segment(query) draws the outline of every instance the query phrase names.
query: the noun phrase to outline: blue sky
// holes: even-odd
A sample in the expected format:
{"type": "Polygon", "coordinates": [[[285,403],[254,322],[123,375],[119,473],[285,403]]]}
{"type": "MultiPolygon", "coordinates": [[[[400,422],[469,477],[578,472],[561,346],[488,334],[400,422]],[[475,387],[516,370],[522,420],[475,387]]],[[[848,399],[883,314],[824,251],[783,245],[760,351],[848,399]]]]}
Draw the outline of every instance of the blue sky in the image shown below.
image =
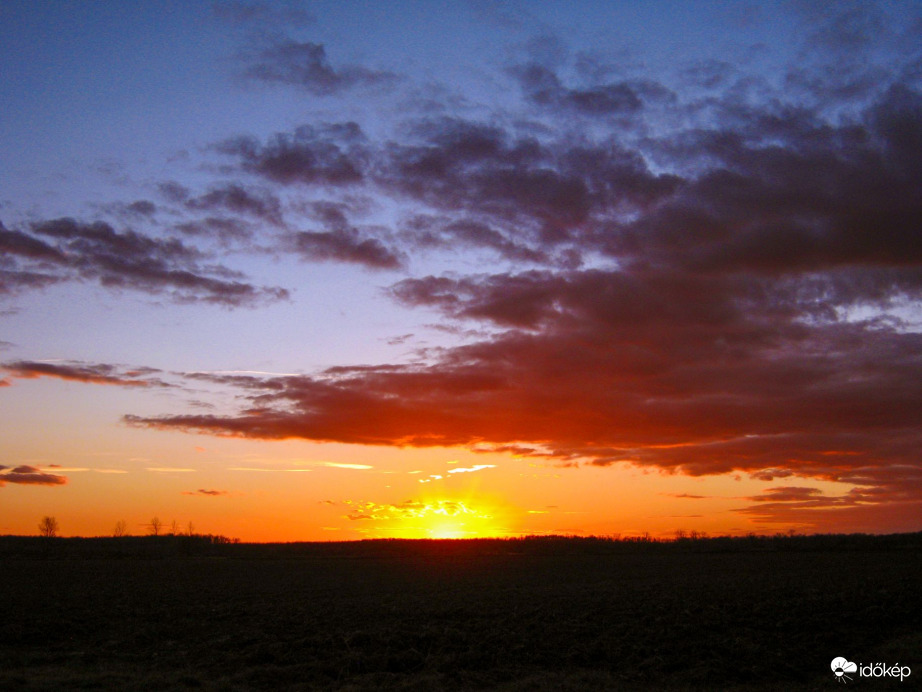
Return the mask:
{"type": "Polygon", "coordinates": [[[703,2],[470,2],[93,2],[6,2],[0,9],[0,377],[0,494],[14,505],[0,532],[29,532],[38,514],[55,513],[77,533],[104,533],[114,520],[160,512],[254,539],[426,535],[418,507],[443,520],[449,507],[493,507],[456,513],[454,535],[554,532],[910,530],[918,527],[920,372],[919,147],[922,143],[921,3],[703,2]]]}

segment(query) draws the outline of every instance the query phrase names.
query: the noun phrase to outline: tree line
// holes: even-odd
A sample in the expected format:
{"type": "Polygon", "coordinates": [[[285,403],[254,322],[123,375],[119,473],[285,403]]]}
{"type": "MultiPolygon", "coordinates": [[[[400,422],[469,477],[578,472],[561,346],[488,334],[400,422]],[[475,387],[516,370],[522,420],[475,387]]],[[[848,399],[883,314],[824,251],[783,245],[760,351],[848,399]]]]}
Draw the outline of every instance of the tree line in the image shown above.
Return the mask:
{"type": "MultiPolygon", "coordinates": [[[[148,523],[142,524],[146,529],[147,534],[153,536],[169,535],[174,536],[182,535],[191,536],[197,535],[193,524],[190,520],[183,529],[174,518],[168,527],[156,514],[148,523]]],[[[43,516],[38,525],[39,537],[54,538],[60,536],[60,524],[55,516],[43,516]]],[[[118,538],[131,536],[127,522],[119,519],[114,526],[111,536],[118,538]]]]}

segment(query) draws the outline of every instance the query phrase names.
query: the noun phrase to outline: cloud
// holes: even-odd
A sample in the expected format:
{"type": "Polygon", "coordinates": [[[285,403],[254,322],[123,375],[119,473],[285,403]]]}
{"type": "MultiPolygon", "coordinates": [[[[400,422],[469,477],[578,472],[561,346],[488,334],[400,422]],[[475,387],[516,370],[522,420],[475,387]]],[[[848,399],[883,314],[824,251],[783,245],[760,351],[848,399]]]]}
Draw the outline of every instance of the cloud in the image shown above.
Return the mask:
{"type": "Polygon", "coordinates": [[[6,253],[0,264],[0,291],[9,292],[44,286],[63,281],[92,281],[112,290],[131,289],[156,295],[164,293],[179,302],[207,302],[232,307],[256,304],[288,298],[288,291],[275,287],[260,288],[239,280],[241,275],[219,265],[203,266],[204,253],[174,238],[156,238],[131,230],[119,232],[105,222],[82,223],[68,217],[31,223],[29,231],[9,231],[0,226],[0,246],[6,253]]]}
{"type": "Polygon", "coordinates": [[[185,199],[185,206],[190,209],[210,211],[223,210],[233,213],[251,216],[276,225],[282,225],[282,214],[280,200],[267,190],[249,189],[235,183],[231,183],[213,187],[207,192],[197,197],[185,199]]]}
{"type": "Polygon", "coordinates": [[[228,495],[229,491],[224,490],[206,489],[198,489],[194,491],[183,491],[182,495],[199,496],[212,497],[228,495]]]}
{"type": "Polygon", "coordinates": [[[148,200],[138,200],[126,206],[126,210],[134,214],[141,216],[151,216],[156,213],[157,208],[155,204],[148,200]]]}
{"type": "Polygon", "coordinates": [[[382,86],[394,83],[398,78],[390,72],[374,70],[359,65],[346,65],[334,70],[328,61],[325,47],[321,44],[291,40],[281,40],[271,45],[251,51],[241,57],[245,64],[243,75],[252,80],[269,84],[279,84],[298,87],[315,96],[327,96],[358,87],[382,86]]]}
{"type": "Polygon", "coordinates": [[[248,220],[235,217],[219,216],[207,216],[194,220],[186,221],[176,224],[176,229],[186,235],[194,237],[216,238],[223,246],[230,246],[252,239],[254,235],[252,225],[248,220]]]}
{"type": "Polygon", "coordinates": [[[748,498],[754,501],[761,502],[817,502],[815,501],[830,502],[829,498],[818,500],[823,494],[818,488],[786,486],[788,487],[782,487],[770,488],[761,495],[748,498]]]}
{"type": "Polygon", "coordinates": [[[184,202],[190,196],[191,192],[187,187],[175,181],[165,181],[158,184],[157,188],[160,194],[167,200],[174,203],[184,202]]]}
{"type": "Polygon", "coordinates": [[[472,467],[458,467],[451,469],[447,472],[448,474],[467,473],[477,472],[478,471],[491,468],[495,468],[495,465],[491,464],[485,464],[481,465],[476,465],[472,467]]]}
{"type": "Polygon", "coordinates": [[[563,86],[557,74],[545,66],[532,62],[512,69],[511,72],[519,82],[528,100],[535,105],[560,109],[571,110],[581,114],[599,117],[634,115],[643,108],[643,102],[636,88],[625,82],[612,82],[594,85],[586,88],[571,89],[563,86]]]}
{"type": "Polygon", "coordinates": [[[339,230],[330,232],[299,232],[289,236],[287,247],[307,259],[315,260],[335,260],[355,263],[378,269],[394,269],[401,266],[400,259],[378,241],[372,238],[363,239],[353,230],[339,230]]]}
{"type": "Polygon", "coordinates": [[[39,239],[22,232],[7,230],[0,222],[0,249],[6,254],[40,260],[44,260],[54,263],[60,263],[64,261],[64,255],[58,250],[39,239]]]}
{"type": "Polygon", "coordinates": [[[365,464],[360,464],[336,462],[317,462],[315,465],[324,467],[346,469],[353,470],[366,470],[373,469],[373,466],[365,464]]]}
{"type": "Polygon", "coordinates": [[[254,137],[240,137],[219,143],[214,147],[218,152],[237,158],[244,170],[281,184],[325,185],[338,186],[356,184],[362,180],[364,134],[357,124],[349,122],[343,124],[318,127],[307,125],[299,127],[291,133],[276,133],[264,146],[254,137]]]}
{"type": "Polygon", "coordinates": [[[777,478],[785,478],[794,474],[791,470],[787,469],[767,468],[750,474],[750,478],[757,480],[767,481],[771,481],[777,478]]]}
{"type": "Polygon", "coordinates": [[[507,238],[504,234],[485,222],[465,217],[455,219],[449,216],[417,215],[404,222],[401,237],[414,247],[421,249],[445,249],[466,246],[474,248],[488,248],[496,251],[501,258],[522,262],[547,263],[552,259],[544,252],[507,238]]]}
{"type": "Polygon", "coordinates": [[[36,467],[25,465],[21,465],[12,468],[4,466],[0,466],[0,488],[8,483],[26,485],[45,485],[50,486],[67,484],[67,479],[65,476],[47,473],[36,467]]]}
{"type": "Polygon", "coordinates": [[[398,504],[380,504],[368,501],[363,502],[347,500],[342,503],[351,508],[346,517],[352,520],[388,521],[395,520],[409,520],[430,517],[450,517],[468,515],[475,517],[484,516],[475,508],[461,501],[443,500],[429,502],[411,499],[398,504]]]}
{"type": "Polygon", "coordinates": [[[92,364],[75,362],[61,363],[56,362],[14,361],[0,364],[0,367],[13,377],[27,379],[47,377],[93,384],[103,384],[134,387],[148,387],[153,386],[164,387],[171,386],[153,375],[161,371],[149,368],[126,369],[120,366],[108,364],[92,364]]]}

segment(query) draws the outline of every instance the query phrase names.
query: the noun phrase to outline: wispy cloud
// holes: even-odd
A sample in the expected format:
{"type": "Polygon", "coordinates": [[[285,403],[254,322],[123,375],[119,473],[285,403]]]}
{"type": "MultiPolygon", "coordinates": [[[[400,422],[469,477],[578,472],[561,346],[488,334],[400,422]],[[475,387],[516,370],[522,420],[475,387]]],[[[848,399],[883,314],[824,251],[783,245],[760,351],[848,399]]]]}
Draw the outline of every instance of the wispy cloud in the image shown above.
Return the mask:
{"type": "Polygon", "coordinates": [[[486,469],[495,468],[497,465],[489,464],[484,464],[482,465],[477,465],[470,467],[458,467],[448,470],[447,473],[449,474],[468,473],[480,471],[486,469]]]}
{"type": "Polygon", "coordinates": [[[278,84],[297,87],[317,96],[327,96],[358,87],[380,86],[393,83],[398,79],[393,73],[357,65],[344,65],[336,69],[330,64],[324,44],[286,39],[249,50],[241,56],[244,77],[267,84],[278,84]]]}
{"type": "Polygon", "coordinates": [[[442,500],[430,502],[414,500],[409,500],[396,504],[381,504],[373,502],[347,500],[342,503],[351,508],[347,518],[354,521],[369,520],[392,520],[419,519],[429,517],[451,517],[467,515],[476,516],[484,516],[464,502],[452,500],[442,500]]]}
{"type": "Polygon", "coordinates": [[[315,462],[311,465],[333,468],[356,470],[369,470],[374,468],[374,466],[363,464],[336,462],[315,462]]]}

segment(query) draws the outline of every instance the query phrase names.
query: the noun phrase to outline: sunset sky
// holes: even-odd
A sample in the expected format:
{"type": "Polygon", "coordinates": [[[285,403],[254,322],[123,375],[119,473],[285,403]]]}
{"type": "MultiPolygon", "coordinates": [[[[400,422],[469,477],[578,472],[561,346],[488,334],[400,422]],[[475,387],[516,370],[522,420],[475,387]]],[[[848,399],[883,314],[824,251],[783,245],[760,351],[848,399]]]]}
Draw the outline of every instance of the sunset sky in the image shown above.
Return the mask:
{"type": "Polygon", "coordinates": [[[0,534],[35,534],[42,515],[56,516],[63,535],[108,535],[119,520],[143,535],[151,518],[254,541],[547,534],[672,536],[679,530],[718,534],[922,531],[922,2],[528,2],[242,2],[59,2],[4,0],[0,10],[0,534]]]}

